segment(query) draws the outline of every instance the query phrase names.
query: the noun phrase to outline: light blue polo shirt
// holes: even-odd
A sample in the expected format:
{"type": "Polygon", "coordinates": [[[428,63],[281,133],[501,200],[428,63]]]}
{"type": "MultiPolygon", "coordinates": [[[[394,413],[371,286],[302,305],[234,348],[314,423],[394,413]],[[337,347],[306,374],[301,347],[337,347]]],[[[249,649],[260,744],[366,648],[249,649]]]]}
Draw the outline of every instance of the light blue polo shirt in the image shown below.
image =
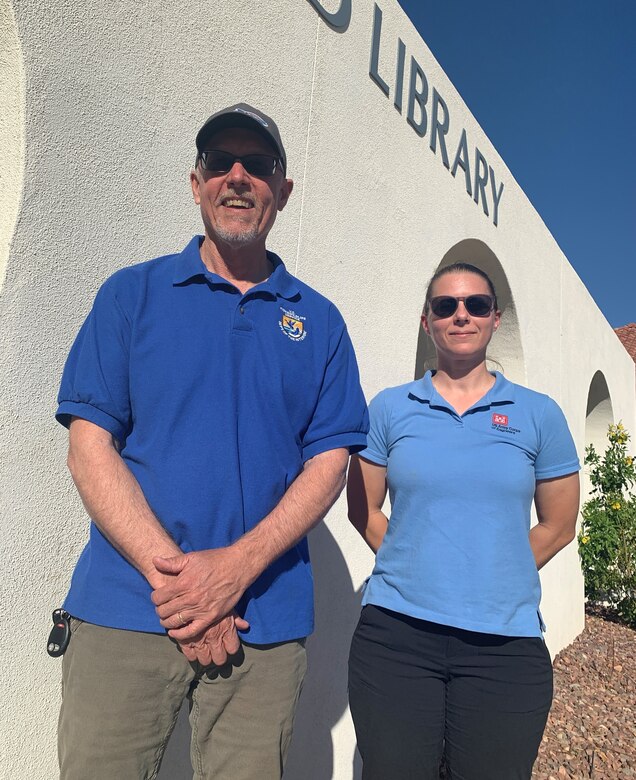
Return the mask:
{"type": "Polygon", "coordinates": [[[381,392],[370,404],[371,427],[367,448],[359,454],[366,459],[386,467],[391,506],[390,522],[362,601],[410,616],[467,630],[510,636],[540,636],[542,624],[539,612],[540,582],[528,538],[535,481],[574,473],[580,468],[574,444],[562,411],[550,397],[509,382],[499,372],[490,391],[460,417],[435,389],[429,372],[420,380],[381,392]]]}
{"type": "MultiPolygon", "coordinates": [[[[83,417],[113,434],[121,444],[121,455],[139,483],[149,505],[183,552],[227,546],[252,528],[275,507],[308,458],[341,446],[356,451],[365,446],[368,418],[354,353],[343,319],[331,302],[289,274],[278,256],[268,254],[275,268],[270,278],[242,295],[234,286],[206,269],[199,254],[201,237],[195,237],[182,252],[120,270],[104,283],[72,348],[62,378],[57,419],[68,426],[71,416],[83,417]]],[[[98,625],[162,633],[145,578],[120,555],[91,522],[90,539],[77,564],[65,606],[70,614],[98,625]]],[[[244,638],[259,645],[306,636],[313,629],[313,589],[307,542],[303,540],[268,568],[239,601],[238,610],[251,624],[244,638]]]]}

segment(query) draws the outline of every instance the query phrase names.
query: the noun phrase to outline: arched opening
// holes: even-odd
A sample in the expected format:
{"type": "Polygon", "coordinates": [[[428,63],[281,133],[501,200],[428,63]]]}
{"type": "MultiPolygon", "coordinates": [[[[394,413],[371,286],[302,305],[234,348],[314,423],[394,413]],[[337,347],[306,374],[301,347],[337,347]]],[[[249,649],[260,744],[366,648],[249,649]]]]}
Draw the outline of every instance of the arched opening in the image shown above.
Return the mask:
{"type": "MultiPolygon", "coordinates": [[[[608,445],[607,434],[609,425],[614,422],[613,408],[606,379],[599,369],[593,376],[588,393],[586,412],[585,435],[585,443],[586,447],[593,445],[596,451],[600,455],[604,454],[608,445]]],[[[583,485],[583,499],[586,500],[590,493],[591,487],[588,475],[588,470],[584,468],[583,485]]]]}
{"type": "MultiPolygon", "coordinates": [[[[444,256],[438,267],[442,268],[456,262],[466,262],[476,265],[487,273],[492,280],[496,290],[499,307],[502,312],[501,325],[492,341],[488,352],[489,368],[500,371],[511,381],[524,384],[526,379],[525,363],[518,319],[513,295],[504,270],[497,257],[484,242],[476,239],[466,239],[453,246],[444,256]]],[[[419,378],[429,369],[434,367],[435,352],[432,340],[420,327],[416,357],[415,378],[419,378]]]]}

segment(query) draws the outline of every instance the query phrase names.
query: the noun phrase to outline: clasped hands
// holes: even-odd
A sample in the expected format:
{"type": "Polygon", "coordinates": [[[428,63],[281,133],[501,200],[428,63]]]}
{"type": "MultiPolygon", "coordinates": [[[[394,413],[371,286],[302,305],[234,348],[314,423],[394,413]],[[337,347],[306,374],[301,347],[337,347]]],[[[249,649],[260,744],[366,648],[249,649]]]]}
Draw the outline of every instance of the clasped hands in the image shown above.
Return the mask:
{"type": "Polygon", "coordinates": [[[178,642],[186,658],[206,666],[212,663],[221,665],[240,649],[240,641],[237,631],[249,629],[249,624],[234,612],[234,607],[250,583],[245,577],[244,562],[231,546],[225,548],[187,553],[168,558],[155,556],[153,563],[158,572],[166,576],[166,583],[152,592],[151,597],[162,626],[168,630],[168,634],[178,642]]]}

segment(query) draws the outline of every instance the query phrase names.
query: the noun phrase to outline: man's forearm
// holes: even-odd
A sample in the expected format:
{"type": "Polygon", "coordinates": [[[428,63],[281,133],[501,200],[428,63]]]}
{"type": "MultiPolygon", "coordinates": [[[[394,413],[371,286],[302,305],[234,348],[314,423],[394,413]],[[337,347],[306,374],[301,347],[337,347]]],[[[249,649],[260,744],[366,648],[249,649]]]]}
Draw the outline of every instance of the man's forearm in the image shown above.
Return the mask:
{"type": "Polygon", "coordinates": [[[152,597],[163,626],[179,641],[191,639],[200,630],[231,611],[246,590],[268,566],[303,538],[326,514],[334,503],[344,487],[348,453],[345,448],[322,453],[309,461],[274,509],[254,528],[228,547],[189,553],[167,560],[154,560],[160,571],[177,576],[164,586],[153,592],[152,597]],[[182,629],[180,615],[191,624],[182,629]]]}
{"type": "Polygon", "coordinates": [[[274,509],[254,528],[238,540],[233,546],[245,563],[246,569],[252,582],[279,557],[296,544],[316,525],[323,519],[344,488],[348,458],[347,450],[339,449],[323,453],[310,460],[274,509]]]}
{"type": "Polygon", "coordinates": [[[153,555],[172,556],[181,553],[180,549],[165,530],[150,508],[137,481],[116,450],[109,434],[91,423],[80,419],[72,421],[69,445],[68,466],[85,507],[92,520],[111,543],[131,564],[143,574],[154,589],[166,583],[166,575],[158,572],[152,562],[153,555]]]}

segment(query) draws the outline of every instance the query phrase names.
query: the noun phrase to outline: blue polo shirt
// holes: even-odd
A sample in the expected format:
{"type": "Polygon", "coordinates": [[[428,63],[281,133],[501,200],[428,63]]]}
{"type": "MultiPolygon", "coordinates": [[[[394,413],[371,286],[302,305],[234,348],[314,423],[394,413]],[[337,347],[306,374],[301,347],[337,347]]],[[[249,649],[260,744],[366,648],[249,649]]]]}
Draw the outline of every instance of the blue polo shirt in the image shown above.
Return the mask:
{"type": "Polygon", "coordinates": [[[530,515],[536,481],[574,473],[580,469],[574,444],[562,411],[550,397],[509,382],[497,372],[495,384],[484,397],[460,416],[434,389],[430,371],[420,380],[381,392],[370,404],[371,427],[367,448],[360,455],[374,463],[385,466],[392,510],[387,531],[362,600],[417,618],[472,631],[511,636],[541,636],[542,623],[539,612],[540,581],[528,538],[530,515]]]}
{"type": "MultiPolygon", "coordinates": [[[[155,515],[184,552],[227,546],[256,525],[274,508],[309,458],[328,450],[345,447],[354,452],[365,446],[368,418],[354,353],[342,316],[331,302],[289,274],[278,256],[268,255],[275,269],[269,279],[242,295],[234,286],[206,269],[200,256],[201,237],[196,236],[182,252],[120,270],[103,284],[70,352],[62,378],[57,419],[67,427],[72,415],[86,419],[110,432],[121,444],[121,456],[136,478],[155,515]]],[[[65,606],[70,614],[98,625],[162,633],[145,578],[120,555],[91,522],[90,539],[77,564],[65,606]]],[[[307,636],[313,629],[313,589],[307,542],[303,540],[269,567],[244,595],[236,609],[251,624],[245,640],[259,644],[307,636]]]]}

